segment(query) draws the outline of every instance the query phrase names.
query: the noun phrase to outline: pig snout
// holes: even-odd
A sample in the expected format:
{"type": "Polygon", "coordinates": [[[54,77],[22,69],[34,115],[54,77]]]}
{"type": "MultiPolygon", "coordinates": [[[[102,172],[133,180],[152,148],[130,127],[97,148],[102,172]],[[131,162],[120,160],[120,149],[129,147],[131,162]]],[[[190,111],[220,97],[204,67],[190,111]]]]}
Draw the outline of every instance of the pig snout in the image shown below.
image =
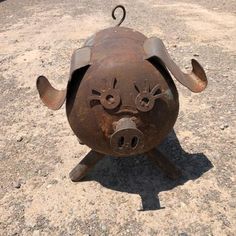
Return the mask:
{"type": "Polygon", "coordinates": [[[115,131],[112,135],[110,139],[110,143],[113,150],[117,153],[125,155],[126,154],[135,154],[139,152],[143,147],[143,134],[136,126],[135,122],[130,118],[121,118],[115,125],[115,131]]]}

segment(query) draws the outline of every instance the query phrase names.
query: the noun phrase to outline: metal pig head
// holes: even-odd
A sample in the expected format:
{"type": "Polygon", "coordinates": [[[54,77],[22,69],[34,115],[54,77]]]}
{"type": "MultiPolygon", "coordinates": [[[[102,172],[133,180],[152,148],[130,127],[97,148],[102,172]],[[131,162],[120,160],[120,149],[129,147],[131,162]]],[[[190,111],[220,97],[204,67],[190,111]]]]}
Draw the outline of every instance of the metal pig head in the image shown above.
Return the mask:
{"type": "Polygon", "coordinates": [[[180,69],[171,58],[164,44],[161,39],[155,37],[151,37],[151,38],[146,39],[144,43],[144,50],[146,54],[145,60],[146,59],[151,62],[154,66],[156,66],[160,63],[169,70],[178,81],[183,85],[193,92],[197,93],[202,91],[206,88],[207,84],[207,78],[204,70],[197,60],[193,59],[192,59],[191,63],[193,68],[191,73],[187,74],[182,72],[180,69]]]}
{"type": "Polygon", "coordinates": [[[91,51],[90,47],[85,47],[74,51],[71,61],[70,76],[68,83],[67,88],[63,90],[58,90],[52,87],[52,86],[46,77],[42,76],[39,76],[36,83],[37,89],[39,93],[39,95],[43,103],[49,108],[53,110],[57,110],[61,108],[61,107],[65,101],[67,96],[68,96],[68,90],[70,89],[71,81],[75,79],[81,80],[85,71],[87,70],[90,65],[91,51]]]}

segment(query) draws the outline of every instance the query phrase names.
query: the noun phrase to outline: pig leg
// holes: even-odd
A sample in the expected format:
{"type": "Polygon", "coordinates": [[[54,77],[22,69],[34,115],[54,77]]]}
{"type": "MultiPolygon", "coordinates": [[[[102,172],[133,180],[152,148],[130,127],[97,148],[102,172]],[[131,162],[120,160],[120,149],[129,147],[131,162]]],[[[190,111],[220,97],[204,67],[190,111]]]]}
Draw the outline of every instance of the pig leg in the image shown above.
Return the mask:
{"type": "Polygon", "coordinates": [[[78,165],[73,168],[69,175],[71,180],[75,182],[81,180],[96,164],[98,162],[104,157],[104,154],[99,153],[92,150],[80,161],[80,162],[78,165]]]}
{"type": "Polygon", "coordinates": [[[163,153],[158,150],[154,148],[155,149],[150,150],[147,154],[148,158],[154,162],[170,179],[174,180],[180,177],[181,175],[181,171],[166,157],[163,153]]]}

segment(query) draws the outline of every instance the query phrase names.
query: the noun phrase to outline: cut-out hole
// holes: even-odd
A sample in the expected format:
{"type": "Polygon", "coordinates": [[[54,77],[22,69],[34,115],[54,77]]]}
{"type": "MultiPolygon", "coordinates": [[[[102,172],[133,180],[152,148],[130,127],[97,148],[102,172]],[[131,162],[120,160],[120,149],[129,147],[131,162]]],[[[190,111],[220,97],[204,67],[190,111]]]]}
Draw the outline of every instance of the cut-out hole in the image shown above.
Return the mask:
{"type": "Polygon", "coordinates": [[[98,100],[91,100],[90,103],[91,108],[93,108],[95,106],[100,104],[100,101],[98,100]]]}
{"type": "Polygon", "coordinates": [[[115,101],[114,97],[112,95],[108,95],[107,94],[106,99],[110,104],[113,104],[115,101]]]}
{"type": "Polygon", "coordinates": [[[124,143],[124,138],[125,137],[121,136],[118,141],[118,147],[121,148],[123,147],[124,143]]]}
{"type": "Polygon", "coordinates": [[[161,89],[157,89],[154,94],[154,96],[160,94],[161,94],[161,89]]]}
{"type": "Polygon", "coordinates": [[[136,148],[138,144],[139,140],[139,138],[135,136],[135,137],[132,138],[131,142],[131,146],[132,148],[136,148]]]}
{"type": "Polygon", "coordinates": [[[150,103],[149,102],[149,98],[145,97],[143,99],[142,97],[142,102],[146,104],[150,103]]]}

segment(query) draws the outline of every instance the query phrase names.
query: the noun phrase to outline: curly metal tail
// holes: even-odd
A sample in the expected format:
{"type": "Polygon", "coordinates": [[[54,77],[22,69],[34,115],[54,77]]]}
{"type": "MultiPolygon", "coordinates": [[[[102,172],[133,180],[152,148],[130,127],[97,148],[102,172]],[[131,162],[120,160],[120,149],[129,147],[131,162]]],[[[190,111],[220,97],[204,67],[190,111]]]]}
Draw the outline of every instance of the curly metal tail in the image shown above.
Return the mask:
{"type": "Polygon", "coordinates": [[[124,6],[122,5],[117,5],[112,11],[112,17],[115,21],[116,19],[115,12],[117,8],[119,8],[123,10],[123,16],[121,20],[120,21],[116,26],[120,26],[123,22],[126,16],[126,11],[124,6]]]}

